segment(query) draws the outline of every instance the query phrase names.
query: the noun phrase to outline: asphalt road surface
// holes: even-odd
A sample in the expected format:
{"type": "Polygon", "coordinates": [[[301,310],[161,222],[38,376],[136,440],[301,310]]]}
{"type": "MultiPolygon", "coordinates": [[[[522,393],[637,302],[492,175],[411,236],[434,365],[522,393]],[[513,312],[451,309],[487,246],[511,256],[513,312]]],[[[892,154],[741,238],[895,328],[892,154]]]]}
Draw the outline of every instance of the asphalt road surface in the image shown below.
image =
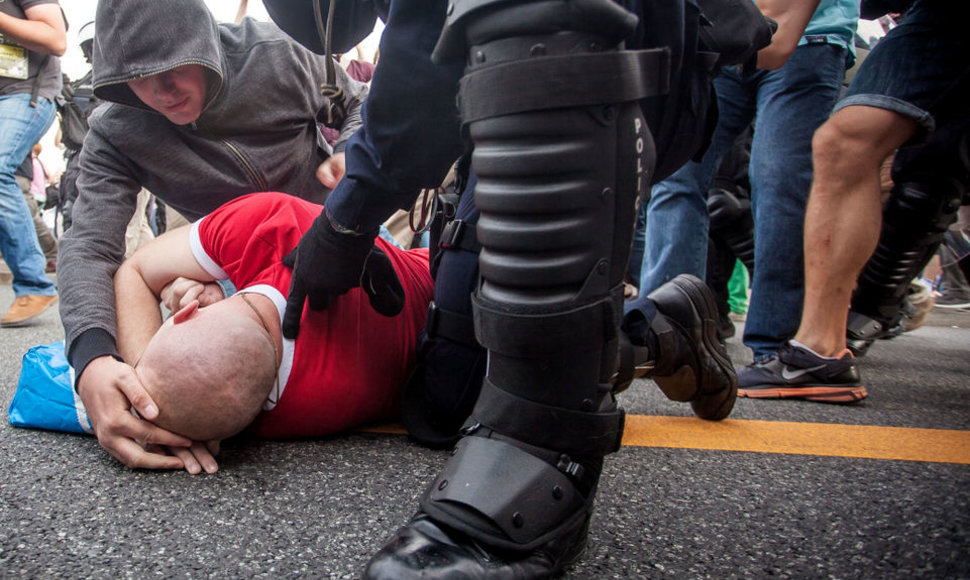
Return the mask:
{"type": "MultiPolygon", "coordinates": [[[[969,578],[970,569],[970,313],[936,311],[922,329],[877,345],[858,363],[871,396],[859,405],[838,406],[792,401],[739,400],[730,419],[716,425],[693,419],[688,405],[668,402],[650,381],[638,381],[620,399],[630,415],[624,449],[609,458],[602,480],[587,553],[566,578],[969,578]]],[[[0,393],[4,419],[0,424],[0,577],[164,578],[355,578],[369,557],[414,510],[416,496],[435,475],[448,454],[416,446],[399,432],[358,432],[328,439],[278,442],[239,440],[224,444],[220,471],[212,476],[127,470],[102,451],[93,437],[10,427],[5,411],[16,389],[23,354],[30,346],[55,342],[64,336],[55,311],[49,311],[33,326],[0,330],[0,393]]],[[[738,337],[728,343],[737,365],[749,362],[738,337]]],[[[9,285],[0,286],[0,308],[14,299],[9,285]]]]}

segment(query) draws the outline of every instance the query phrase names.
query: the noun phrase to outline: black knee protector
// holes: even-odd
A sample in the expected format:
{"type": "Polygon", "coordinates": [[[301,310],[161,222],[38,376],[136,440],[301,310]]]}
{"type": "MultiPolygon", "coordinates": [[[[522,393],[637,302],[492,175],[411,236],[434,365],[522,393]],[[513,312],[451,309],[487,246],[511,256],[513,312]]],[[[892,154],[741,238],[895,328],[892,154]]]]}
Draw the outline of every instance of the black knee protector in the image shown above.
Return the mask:
{"type": "Polygon", "coordinates": [[[631,52],[618,50],[621,39],[635,28],[636,19],[609,0],[512,2],[480,0],[457,1],[435,54],[439,57],[458,45],[470,47],[469,64],[461,83],[460,110],[475,147],[471,163],[478,180],[474,198],[481,213],[476,229],[482,247],[479,264],[482,282],[473,299],[476,337],[489,351],[488,370],[479,400],[465,427],[466,435],[448,465],[421,500],[422,509],[434,518],[493,547],[522,550],[547,542],[585,522],[604,456],[618,448],[624,419],[612,396],[610,381],[616,367],[619,324],[622,316],[622,281],[630,250],[635,200],[647,186],[655,149],[636,101],[664,90],[666,50],[631,52]]]}
{"type": "Polygon", "coordinates": [[[882,230],[877,248],[860,275],[852,300],[851,312],[872,320],[875,325],[856,316],[851,317],[849,332],[851,338],[864,338],[886,331],[897,323],[910,281],[918,275],[937,249],[947,228],[955,219],[963,191],[962,185],[952,179],[942,178],[931,180],[927,178],[920,182],[903,182],[895,184],[884,209],[882,230]]]}

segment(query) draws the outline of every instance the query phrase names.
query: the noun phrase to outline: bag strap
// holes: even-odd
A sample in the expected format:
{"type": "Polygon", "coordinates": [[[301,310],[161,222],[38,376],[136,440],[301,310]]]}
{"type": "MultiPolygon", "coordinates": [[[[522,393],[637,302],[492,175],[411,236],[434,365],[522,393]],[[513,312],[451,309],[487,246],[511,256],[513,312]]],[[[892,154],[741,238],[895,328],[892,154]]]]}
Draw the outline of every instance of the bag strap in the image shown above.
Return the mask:
{"type": "Polygon", "coordinates": [[[45,178],[45,182],[49,182],[50,180],[50,176],[46,169],[46,167],[43,163],[39,156],[35,157],[36,161],[37,160],[41,167],[45,178]]]}
{"type": "Polygon", "coordinates": [[[321,86],[321,93],[329,99],[329,105],[317,113],[317,120],[329,127],[339,129],[342,125],[346,117],[345,95],[342,88],[337,85],[334,60],[332,54],[331,36],[330,31],[333,23],[336,0],[330,0],[326,22],[323,21],[320,0],[313,0],[314,13],[318,34],[325,48],[326,70],[326,83],[321,86]]]}
{"type": "Polygon", "coordinates": [[[30,102],[29,103],[32,108],[36,107],[39,90],[39,83],[42,72],[49,60],[50,55],[45,55],[40,64],[33,82],[30,102]]]}

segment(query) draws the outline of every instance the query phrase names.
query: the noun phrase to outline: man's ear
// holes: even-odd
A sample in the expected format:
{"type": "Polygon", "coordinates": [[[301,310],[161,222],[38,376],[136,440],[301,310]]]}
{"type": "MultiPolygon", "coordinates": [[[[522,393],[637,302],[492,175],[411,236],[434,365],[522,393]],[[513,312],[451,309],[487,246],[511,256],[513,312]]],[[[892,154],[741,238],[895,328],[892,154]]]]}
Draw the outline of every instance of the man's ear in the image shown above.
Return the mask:
{"type": "Polygon", "coordinates": [[[187,305],[176,312],[173,316],[173,324],[177,325],[186,321],[194,315],[199,310],[199,304],[198,300],[194,300],[187,305]]]}

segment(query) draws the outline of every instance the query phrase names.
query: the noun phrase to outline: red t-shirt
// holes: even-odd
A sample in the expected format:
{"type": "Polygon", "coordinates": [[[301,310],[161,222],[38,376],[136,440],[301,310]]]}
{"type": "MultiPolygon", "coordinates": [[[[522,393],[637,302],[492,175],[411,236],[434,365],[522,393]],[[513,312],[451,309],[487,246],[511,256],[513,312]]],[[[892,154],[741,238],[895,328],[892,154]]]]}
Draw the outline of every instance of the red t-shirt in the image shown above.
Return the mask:
{"type": "MultiPolygon", "coordinates": [[[[416,339],[424,324],[432,289],[427,250],[401,250],[379,238],[374,243],[389,256],[407,296],[402,313],[390,319],[373,311],[364,292],[358,287],[337,298],[323,311],[304,310],[297,340],[284,340],[280,377],[280,393],[273,392],[252,427],[258,435],[277,438],[319,436],[334,433],[360,424],[393,418],[399,410],[399,390],[416,358],[416,339]]],[[[274,299],[282,321],[292,271],[281,264],[281,258],[294,248],[321,210],[321,206],[284,194],[259,192],[229,202],[195,224],[192,229],[192,252],[201,265],[214,277],[231,280],[239,292],[256,292],[274,299]]]]}

